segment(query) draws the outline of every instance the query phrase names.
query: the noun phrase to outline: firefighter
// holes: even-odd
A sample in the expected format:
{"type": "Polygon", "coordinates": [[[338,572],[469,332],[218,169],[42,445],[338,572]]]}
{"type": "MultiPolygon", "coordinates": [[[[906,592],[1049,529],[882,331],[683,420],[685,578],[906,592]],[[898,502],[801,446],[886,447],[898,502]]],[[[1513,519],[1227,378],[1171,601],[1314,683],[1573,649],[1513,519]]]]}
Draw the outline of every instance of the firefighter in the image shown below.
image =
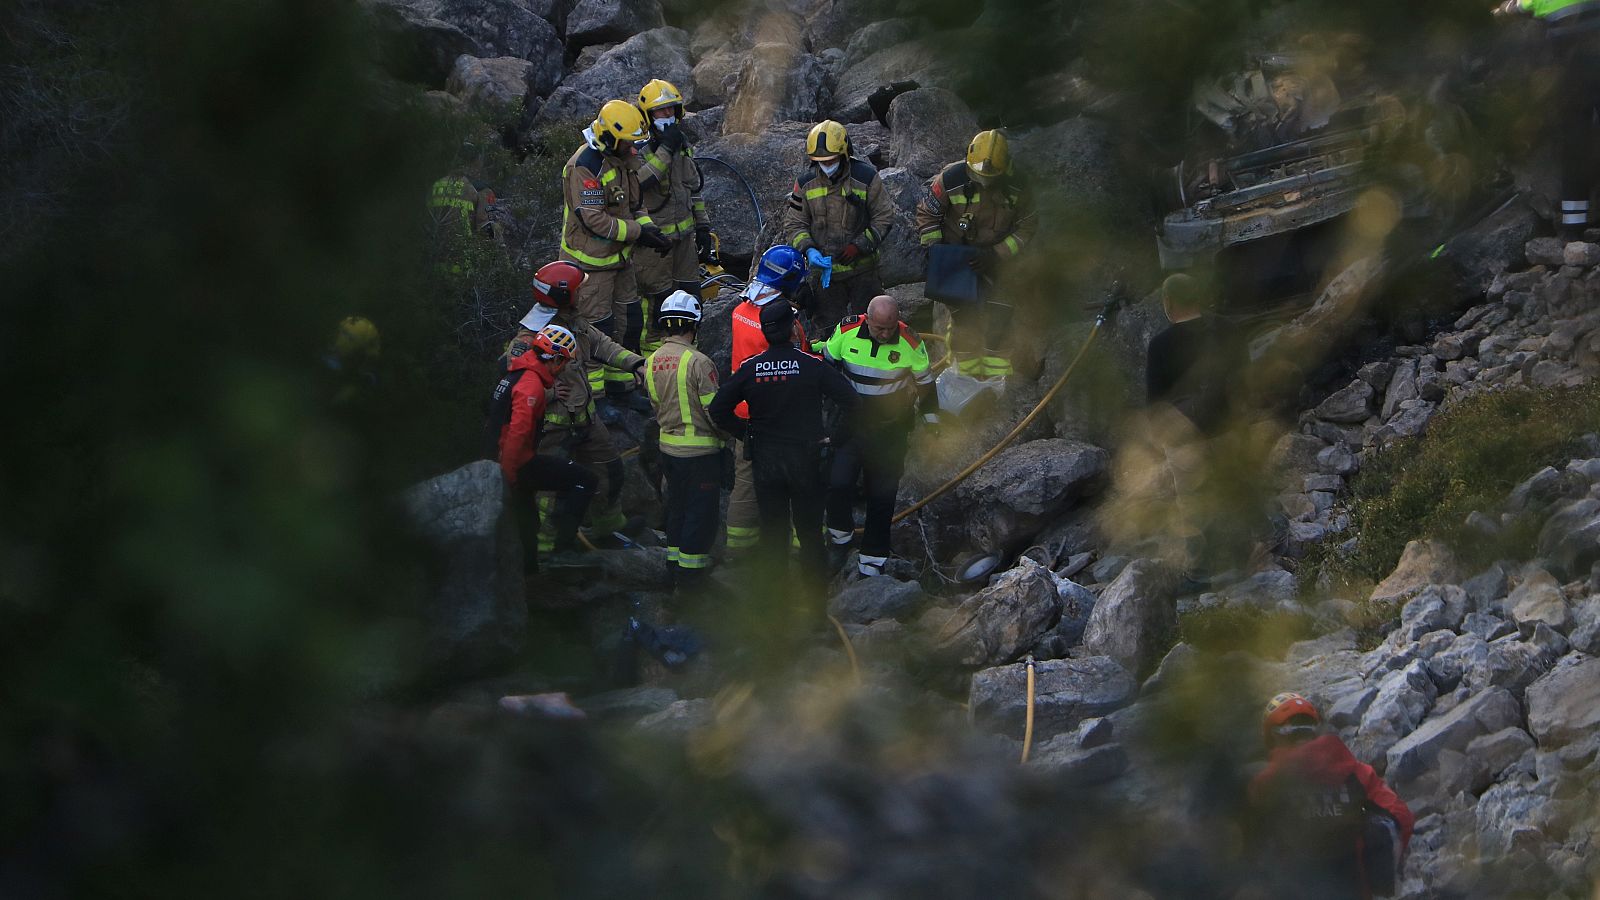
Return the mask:
{"type": "Polygon", "coordinates": [[[848,414],[859,401],[848,380],[826,362],[794,346],[795,310],[787,303],[775,300],[761,308],[761,324],[769,348],[747,360],[717,392],[709,408],[712,420],[726,432],[743,436],[744,452],[749,455],[760,518],[760,549],[778,577],[785,574],[790,525],[799,542],[802,578],[817,578],[823,573],[827,555],[822,540],[824,487],[821,471],[824,430],[822,399],[826,396],[848,414]],[[742,402],[748,403],[749,420],[738,418],[733,409],[742,402]]]}
{"type": "MultiPolygon", "coordinates": [[[[776,301],[792,304],[792,298],[805,287],[806,265],[798,250],[782,244],[769,248],[762,256],[751,281],[743,293],[744,301],[733,310],[731,319],[732,345],[730,374],[738,371],[745,361],[768,348],[768,342],[762,331],[760,310],[769,303],[776,301]]],[[[733,446],[734,480],[727,511],[726,530],[726,546],[729,551],[741,551],[755,546],[759,533],[759,515],[750,463],[741,441],[736,439],[733,446]]],[[[803,347],[808,345],[804,328],[796,318],[793,339],[803,347]]],[[[735,416],[748,420],[748,405],[741,403],[735,409],[735,416]]]]}
{"type": "Polygon", "coordinates": [[[1267,767],[1253,778],[1248,788],[1254,849],[1262,859],[1261,887],[1269,897],[1366,898],[1376,893],[1391,894],[1395,875],[1413,829],[1414,815],[1371,766],[1359,762],[1338,736],[1322,732],[1320,715],[1313,704],[1299,693],[1278,693],[1267,705],[1261,725],[1268,754],[1267,767]]]}
{"type": "Polygon", "coordinates": [[[675,563],[674,572],[679,589],[691,587],[708,573],[711,562],[710,552],[718,527],[724,434],[713,425],[706,408],[717,390],[716,366],[707,355],[693,349],[702,315],[700,300],[682,289],[668,295],[660,305],[660,316],[665,335],[662,345],[649,359],[647,385],[656,410],[662,466],[667,484],[666,537],[669,561],[675,563]]]}
{"type": "Polygon", "coordinates": [[[1013,371],[1009,348],[1013,306],[1010,299],[994,291],[1009,263],[1020,254],[1035,232],[1036,218],[1030,193],[1012,173],[1007,139],[1001,132],[992,130],[978,133],[971,141],[965,160],[948,165],[930,181],[928,194],[916,209],[915,221],[923,247],[939,243],[971,246],[978,252],[971,264],[979,276],[979,301],[971,306],[950,308],[950,351],[960,373],[981,378],[1004,377],[1013,371]]]}
{"type": "Polygon", "coordinates": [[[714,248],[708,214],[699,192],[703,181],[682,127],[684,112],[683,97],[673,84],[657,78],[646,84],[639,94],[638,106],[649,122],[650,138],[643,152],[638,154],[634,165],[645,210],[673,246],[665,256],[645,252],[634,258],[639,288],[650,306],[646,319],[645,349],[652,350],[659,346],[663,336],[658,318],[662,303],[673,290],[696,294],[700,284],[699,264],[711,261],[714,248]]]}
{"type": "Polygon", "coordinates": [[[1580,240],[1590,221],[1590,200],[1597,173],[1593,122],[1600,107],[1600,0],[1507,0],[1494,10],[1497,15],[1532,15],[1545,24],[1553,59],[1559,70],[1553,103],[1560,151],[1560,207],[1557,234],[1566,241],[1580,240]]]}
{"type": "MultiPolygon", "coordinates": [[[[584,144],[576,150],[563,169],[564,210],[560,258],[582,269],[586,276],[579,313],[601,333],[635,354],[638,350],[644,320],[631,261],[635,244],[661,255],[670,252],[672,245],[644,209],[632,159],[637,147],[646,143],[650,131],[639,108],[621,99],[604,103],[593,123],[583,132],[584,144]]],[[[602,367],[597,360],[583,359],[591,389],[640,410],[648,411],[640,394],[632,393],[633,376],[625,370],[602,367]]]]}
{"type": "Polygon", "coordinates": [[[796,178],[782,224],[790,245],[802,253],[815,269],[812,275],[816,306],[811,321],[830,328],[845,316],[863,313],[868,301],[883,290],[877,271],[878,254],[893,224],[894,206],[873,166],[851,155],[852,150],[844,125],[830,120],[814,125],[806,138],[806,151],[810,162],[796,178]]]}
{"type": "Polygon", "coordinates": [[[937,400],[927,349],[913,330],[899,319],[895,299],[881,294],[869,303],[867,313],[844,320],[823,345],[825,359],[841,367],[861,401],[854,416],[846,419],[844,433],[836,440],[828,486],[827,529],[831,545],[841,549],[851,542],[854,529],[854,508],[857,480],[863,480],[866,497],[866,518],[858,556],[858,572],[866,576],[882,575],[890,553],[890,528],[910,431],[919,406],[925,421],[937,422],[937,400]]]}
{"type": "MultiPolygon", "coordinates": [[[[535,304],[520,322],[521,328],[507,346],[501,363],[507,367],[532,346],[536,332],[553,323],[570,330],[576,340],[575,364],[561,369],[554,387],[556,401],[545,417],[545,435],[560,453],[604,478],[606,491],[597,491],[590,513],[590,526],[599,535],[627,529],[628,523],[618,508],[625,469],[610,433],[597,415],[591,385],[583,364],[594,366],[602,364],[627,372],[642,385],[645,359],[618,344],[579,314],[588,277],[575,264],[562,260],[543,265],[534,275],[532,289],[535,304]]],[[[540,497],[541,526],[538,547],[541,552],[553,551],[556,537],[552,524],[553,498],[540,497]]]]}
{"type": "Polygon", "coordinates": [[[491,406],[491,422],[499,426],[495,450],[508,489],[512,494],[524,551],[524,570],[530,574],[538,572],[538,535],[541,525],[536,494],[543,491],[557,492],[551,526],[554,533],[553,548],[557,553],[573,550],[576,530],[598,483],[593,473],[569,459],[537,454],[550,399],[559,374],[578,354],[577,342],[571,330],[551,323],[532,336],[526,351],[509,361],[508,369],[496,388],[491,406]]]}

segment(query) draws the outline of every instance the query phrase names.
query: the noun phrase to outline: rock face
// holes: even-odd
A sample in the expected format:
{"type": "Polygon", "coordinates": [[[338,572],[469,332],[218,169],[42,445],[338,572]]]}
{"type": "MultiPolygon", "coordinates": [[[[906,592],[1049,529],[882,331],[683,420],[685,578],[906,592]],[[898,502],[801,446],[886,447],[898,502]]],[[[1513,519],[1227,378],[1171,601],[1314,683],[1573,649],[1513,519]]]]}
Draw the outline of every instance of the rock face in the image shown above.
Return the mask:
{"type": "Polygon", "coordinates": [[[947,164],[964,158],[967,144],[978,129],[974,115],[964,102],[953,93],[942,88],[930,87],[913,90],[898,96],[889,104],[886,120],[891,130],[896,163],[921,180],[928,180],[947,164]]]}
{"type": "Polygon", "coordinates": [[[1600,658],[1574,654],[1562,659],[1550,672],[1527,688],[1529,729],[1538,740],[1541,748],[1549,749],[1594,736],[1600,723],[1600,658]]]}
{"type": "Polygon", "coordinates": [[[535,132],[552,124],[581,122],[586,125],[608,99],[636,100],[638,90],[653,77],[668,80],[685,92],[686,103],[690,99],[693,87],[687,34],[680,29],[667,27],[639,33],[605,52],[587,69],[566,79],[550,96],[535,118],[532,127],[535,132]]]}
{"type": "Polygon", "coordinates": [[[1129,563],[1111,584],[1102,591],[1096,600],[1084,637],[1084,649],[1088,654],[1109,656],[1129,671],[1140,672],[1157,663],[1156,656],[1164,646],[1163,641],[1175,626],[1176,614],[1172,593],[1175,575],[1155,560],[1140,559],[1129,563]]]}
{"type": "Polygon", "coordinates": [[[454,671],[483,672],[505,663],[522,648],[527,619],[520,545],[497,464],[485,459],[413,487],[402,498],[408,515],[418,529],[438,551],[443,562],[429,606],[430,655],[437,664],[454,671]]]}
{"type": "MultiPolygon", "coordinates": [[[[1053,736],[1070,732],[1085,720],[1106,715],[1132,702],[1138,692],[1138,685],[1125,669],[1109,657],[1091,657],[1082,659],[1047,660],[1035,665],[1035,740],[1042,742],[1053,736]]],[[[976,725],[1019,739],[1023,737],[1027,704],[1025,663],[984,669],[973,676],[969,697],[969,709],[976,725]]]]}
{"type": "Polygon", "coordinates": [[[1429,770],[1444,750],[1463,751],[1476,739],[1517,725],[1521,722],[1521,706],[1507,690],[1496,688],[1479,694],[1445,714],[1429,720],[1389,747],[1385,756],[1387,778],[1396,783],[1404,783],[1417,778],[1429,770]]]}
{"type": "Polygon", "coordinates": [[[1020,549],[1043,527],[1097,487],[1110,459],[1106,451],[1088,444],[1062,439],[1043,439],[1009,447],[959,487],[959,494],[971,508],[985,510],[973,523],[980,545],[992,552],[1012,552],[1020,549]]]}
{"type": "Polygon", "coordinates": [[[989,587],[962,603],[937,632],[933,640],[940,653],[959,665],[982,666],[1011,662],[1034,644],[1059,618],[1061,601],[1049,570],[1025,557],[1018,566],[1004,573],[989,587]]]}
{"type": "MultiPolygon", "coordinates": [[[[811,126],[807,123],[794,122],[776,125],[757,134],[735,134],[703,141],[695,147],[697,156],[718,158],[733,166],[748,179],[765,219],[768,238],[775,233],[788,195],[805,162],[804,139],[811,126]]],[[[702,194],[711,213],[713,224],[722,241],[723,256],[745,262],[755,253],[758,237],[757,217],[744,186],[726,170],[714,163],[701,163],[705,179],[702,194]]]]}
{"type": "MultiPolygon", "coordinates": [[[[1012,156],[1018,171],[1034,185],[1052,184],[1051,196],[1057,202],[1052,214],[1080,215],[1093,214],[1099,220],[1125,226],[1138,222],[1138,214],[1126,198],[1138,189],[1126,170],[1117,139],[1104,121],[1087,118],[1074,118],[1057,124],[1016,134],[1012,141],[1012,156]]],[[[1049,198],[1040,195],[1041,206],[1049,198]]],[[[949,161],[965,156],[963,152],[949,161]]]]}
{"type": "Polygon", "coordinates": [[[830,614],[844,623],[865,624],[881,619],[901,619],[919,609],[927,597],[917,582],[902,581],[886,576],[877,576],[854,582],[831,600],[829,607],[830,614]]]}
{"type": "MultiPolygon", "coordinates": [[[[664,27],[665,21],[659,0],[579,0],[567,19],[567,38],[569,46],[576,49],[593,44],[624,41],[642,32],[664,27]]],[[[635,95],[642,82],[633,88],[635,95]]]]}
{"type": "Polygon", "coordinates": [[[523,100],[530,91],[529,78],[534,75],[534,65],[527,61],[515,58],[505,57],[484,60],[464,55],[459,57],[447,83],[447,90],[470,105],[482,108],[509,107],[523,100]]]}
{"type": "Polygon", "coordinates": [[[852,64],[839,78],[828,108],[830,117],[846,123],[864,122],[875,117],[868,100],[879,88],[908,81],[918,87],[951,87],[954,75],[953,68],[941,59],[938,49],[927,41],[915,40],[886,48],[852,64]]]}
{"type": "Polygon", "coordinates": [[[540,73],[534,84],[537,92],[548,91],[559,77],[563,49],[559,34],[551,23],[539,15],[534,4],[520,0],[368,0],[384,27],[409,43],[418,58],[432,65],[432,75],[441,83],[453,69],[460,54],[484,58],[511,57],[533,61],[540,73]],[[554,65],[554,77],[546,75],[554,65]]]}
{"type": "Polygon", "coordinates": [[[744,55],[728,106],[723,132],[758,134],[771,125],[782,122],[800,121],[810,123],[818,118],[825,73],[820,60],[789,44],[763,42],[744,55]]]}

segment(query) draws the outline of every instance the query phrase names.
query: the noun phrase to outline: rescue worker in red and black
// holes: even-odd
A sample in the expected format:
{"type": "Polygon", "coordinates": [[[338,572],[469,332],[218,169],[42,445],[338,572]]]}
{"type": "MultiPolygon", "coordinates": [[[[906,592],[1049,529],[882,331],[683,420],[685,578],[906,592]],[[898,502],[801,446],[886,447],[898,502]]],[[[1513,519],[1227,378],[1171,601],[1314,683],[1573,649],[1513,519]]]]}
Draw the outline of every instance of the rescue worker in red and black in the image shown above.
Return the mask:
{"type": "Polygon", "coordinates": [[[827,554],[822,541],[824,486],[821,470],[824,437],[823,398],[831,399],[846,415],[852,414],[859,401],[848,379],[823,360],[796,347],[793,341],[795,311],[787,302],[773,302],[761,307],[761,325],[770,347],[748,360],[717,392],[708,409],[713,422],[724,431],[741,437],[751,462],[760,520],[759,549],[777,574],[785,572],[791,524],[800,546],[801,574],[815,580],[823,574],[827,554]],[[734,410],[742,401],[748,405],[749,420],[741,419],[734,410]]]}
{"type": "Polygon", "coordinates": [[[1595,118],[1600,114],[1600,0],[1506,0],[1495,9],[1496,15],[1530,15],[1545,23],[1550,52],[1549,59],[1558,69],[1549,103],[1560,152],[1560,195],[1557,225],[1559,238],[1570,242],[1580,240],[1590,221],[1592,192],[1600,175],[1600,156],[1596,152],[1595,118]]]}
{"type": "Polygon", "coordinates": [[[1037,222],[1030,194],[1012,173],[1008,144],[1001,131],[981,131],[972,141],[965,160],[949,164],[929,182],[929,194],[917,207],[915,219],[921,245],[952,244],[973,247],[978,251],[971,265],[979,274],[978,302],[950,308],[949,349],[960,373],[979,378],[1004,377],[1013,371],[1010,353],[1013,304],[1005,288],[996,290],[1008,266],[1033,238],[1037,222]]]}
{"type": "Polygon", "coordinates": [[[1251,813],[1249,838],[1260,863],[1251,896],[1310,898],[1314,900],[1365,900],[1375,895],[1390,895],[1414,825],[1414,815],[1372,767],[1358,761],[1337,735],[1322,733],[1320,714],[1311,702],[1297,693],[1280,693],[1269,702],[1261,725],[1268,752],[1267,767],[1251,780],[1248,791],[1251,813]]]}
{"type": "Polygon", "coordinates": [[[643,348],[648,353],[660,347],[665,334],[659,321],[663,301],[675,290],[697,295],[700,287],[700,263],[713,259],[714,245],[706,205],[700,194],[703,180],[683,129],[684,99],[673,83],[654,78],[640,90],[638,105],[648,120],[651,135],[646,146],[635,156],[634,165],[645,210],[672,245],[667,254],[645,253],[633,257],[639,289],[649,304],[643,348]]]}
{"type": "Polygon", "coordinates": [[[919,407],[925,421],[937,422],[937,395],[926,349],[916,332],[898,318],[898,308],[892,296],[880,295],[870,302],[866,314],[845,319],[823,345],[824,357],[841,368],[861,400],[855,414],[843,420],[831,463],[826,522],[831,546],[841,551],[852,540],[857,481],[862,481],[866,498],[866,517],[858,557],[858,572],[869,577],[883,574],[890,554],[890,529],[909,436],[919,407]]]}
{"type": "Polygon", "coordinates": [[[883,290],[877,269],[879,254],[894,222],[894,206],[875,168],[864,160],[854,158],[844,125],[826,120],[811,128],[805,147],[811,163],[797,176],[784,214],[783,231],[792,247],[801,252],[812,265],[813,306],[810,312],[811,322],[826,329],[847,315],[864,313],[867,302],[883,290]]]}
{"type": "MultiPolygon", "coordinates": [[[[658,254],[667,254],[672,246],[645,210],[632,159],[637,147],[648,141],[649,131],[643,113],[632,103],[614,99],[603,105],[597,117],[584,132],[584,144],[576,150],[563,169],[564,208],[560,258],[581,268],[586,275],[578,312],[602,333],[635,354],[639,352],[644,317],[632,262],[636,244],[658,254]]],[[[648,411],[648,402],[632,390],[635,380],[630,372],[583,358],[592,392],[623,402],[641,411],[648,411]]]]}
{"type": "Polygon", "coordinates": [[[569,459],[538,454],[539,442],[559,374],[577,356],[577,341],[571,331],[559,325],[546,325],[531,337],[527,351],[509,360],[507,371],[497,385],[491,401],[490,426],[498,431],[494,451],[512,498],[523,547],[525,573],[538,572],[538,535],[541,525],[537,497],[538,492],[556,493],[552,526],[555,534],[553,550],[559,553],[573,550],[576,530],[598,485],[596,475],[569,459]]]}

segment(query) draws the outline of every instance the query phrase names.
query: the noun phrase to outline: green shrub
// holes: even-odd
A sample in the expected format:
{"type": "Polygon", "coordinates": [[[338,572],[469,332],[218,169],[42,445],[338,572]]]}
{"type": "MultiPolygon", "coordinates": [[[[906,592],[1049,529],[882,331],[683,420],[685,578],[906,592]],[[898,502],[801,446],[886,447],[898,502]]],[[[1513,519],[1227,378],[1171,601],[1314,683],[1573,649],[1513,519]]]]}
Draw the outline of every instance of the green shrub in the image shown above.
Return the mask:
{"type": "Polygon", "coordinates": [[[1179,635],[1181,640],[1207,652],[1222,653],[1240,650],[1271,658],[1280,657],[1290,644],[1316,636],[1317,632],[1313,618],[1307,614],[1240,606],[1226,607],[1221,606],[1188,613],[1179,620],[1179,635]]]}

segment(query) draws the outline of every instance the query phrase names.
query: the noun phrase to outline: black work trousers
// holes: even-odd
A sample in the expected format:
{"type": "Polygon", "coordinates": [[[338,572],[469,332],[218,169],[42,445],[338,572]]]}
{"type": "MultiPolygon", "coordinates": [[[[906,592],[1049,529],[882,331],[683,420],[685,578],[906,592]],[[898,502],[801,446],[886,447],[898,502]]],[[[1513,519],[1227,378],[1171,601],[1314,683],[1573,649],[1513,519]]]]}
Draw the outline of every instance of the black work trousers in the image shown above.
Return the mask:
{"type": "Polygon", "coordinates": [[[588,469],[572,461],[552,456],[536,456],[518,470],[517,481],[510,491],[523,549],[524,571],[531,573],[538,571],[538,535],[540,528],[540,516],[536,493],[543,491],[557,492],[552,514],[555,536],[554,550],[559,552],[573,549],[577,528],[598,486],[598,478],[588,469]]]}
{"type": "Polygon", "coordinates": [[[824,487],[821,470],[821,451],[818,445],[755,439],[749,442],[752,455],[752,474],[760,521],[759,548],[764,559],[780,574],[787,570],[788,545],[791,525],[798,543],[802,573],[808,578],[820,578],[825,573],[826,555],[822,534],[824,487]]]}
{"type": "Polygon", "coordinates": [[[886,557],[890,556],[890,529],[907,447],[908,424],[897,422],[875,428],[858,430],[834,451],[829,482],[827,505],[827,524],[830,529],[851,532],[854,528],[853,509],[857,495],[857,483],[861,482],[866,501],[866,518],[859,552],[865,556],[886,557]]]}
{"type": "Polygon", "coordinates": [[[663,454],[660,459],[667,486],[667,503],[665,529],[669,560],[684,570],[704,570],[711,566],[710,552],[719,527],[723,454],[719,452],[691,457],[679,457],[663,454]]]}
{"type": "Polygon", "coordinates": [[[1561,188],[1557,222],[1565,236],[1578,237],[1590,220],[1590,198],[1600,169],[1595,151],[1596,118],[1600,108],[1600,31],[1594,22],[1585,30],[1570,34],[1554,33],[1551,40],[1552,49],[1561,67],[1557,86],[1555,126],[1560,150],[1561,188]]]}

